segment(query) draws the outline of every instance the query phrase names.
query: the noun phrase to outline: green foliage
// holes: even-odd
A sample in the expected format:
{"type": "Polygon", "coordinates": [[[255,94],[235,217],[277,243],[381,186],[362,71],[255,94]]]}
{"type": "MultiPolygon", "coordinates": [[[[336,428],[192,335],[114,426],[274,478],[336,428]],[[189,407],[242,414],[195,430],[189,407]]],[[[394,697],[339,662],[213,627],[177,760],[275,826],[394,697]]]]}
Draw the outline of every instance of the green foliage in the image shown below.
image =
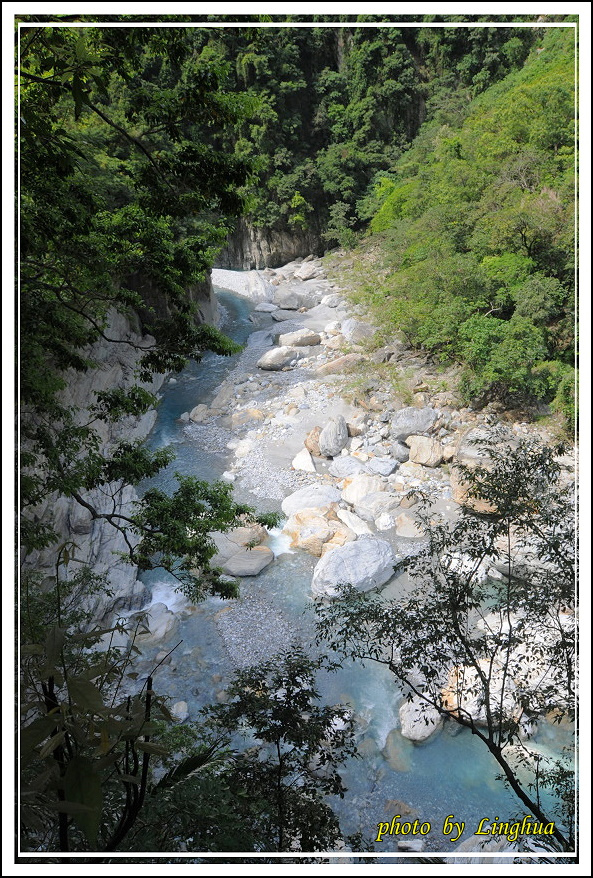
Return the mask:
{"type": "Polygon", "coordinates": [[[357,241],[357,236],[352,228],[355,223],[354,218],[348,215],[349,211],[348,206],[345,202],[339,201],[331,205],[329,212],[330,214],[326,231],[323,233],[323,237],[330,242],[335,241],[342,247],[348,249],[354,247],[357,241]]]}
{"type": "Polygon", "coordinates": [[[530,397],[552,402],[559,386],[551,374],[573,364],[574,214],[574,36],[572,28],[549,29],[538,36],[538,50],[528,55],[529,42],[522,31],[509,31],[495,54],[491,46],[504,36],[484,28],[466,33],[445,29],[421,31],[417,39],[429,59],[470,86],[473,93],[481,92],[453,122],[441,112],[426,122],[409,150],[383,175],[378,175],[374,190],[362,205],[363,215],[370,217],[370,231],[383,237],[385,279],[367,298],[380,324],[395,324],[411,343],[443,361],[455,361],[466,366],[463,389],[468,398],[485,401],[493,395],[505,401],[530,397]],[[512,58],[518,69],[505,68],[512,58]],[[488,71],[485,89],[480,75],[488,71]],[[551,371],[542,365],[556,362],[551,371]]]}
{"type": "Polygon", "coordinates": [[[243,790],[261,834],[260,844],[264,850],[289,851],[311,851],[332,849],[340,838],[339,824],[331,809],[324,801],[324,795],[344,795],[345,789],[337,770],[339,764],[356,753],[352,738],[352,718],[348,709],[340,706],[320,706],[314,678],[322,662],[309,658],[299,647],[293,647],[271,660],[237,674],[227,690],[229,702],[209,708],[210,721],[216,730],[239,731],[257,746],[244,751],[234,766],[234,787],[243,790]]]}
{"type": "Polygon", "coordinates": [[[524,742],[520,718],[539,719],[553,710],[556,721],[574,717],[575,702],[574,577],[574,500],[572,486],[563,479],[557,455],[565,450],[522,441],[509,446],[509,436],[495,433],[479,443],[482,464],[474,467],[456,465],[457,475],[468,494],[456,520],[440,519],[425,501],[421,517],[426,537],[425,548],[403,563],[415,585],[404,599],[389,600],[380,594],[363,594],[347,589],[341,599],[319,609],[319,635],[341,656],[384,663],[394,675],[408,700],[413,698],[420,710],[436,710],[443,718],[467,728],[487,747],[502,769],[504,779],[531,814],[546,823],[553,819],[555,840],[561,850],[573,849],[573,805],[566,788],[575,780],[570,760],[545,757],[524,742]],[[562,776],[563,786],[554,796],[554,778],[562,776]],[[546,803],[540,796],[545,786],[553,793],[546,803]]]}
{"type": "MultiPolygon", "coordinates": [[[[252,28],[214,29],[197,33],[196,40],[203,58],[218,58],[229,65],[231,90],[250,96],[254,113],[235,127],[229,142],[237,154],[257,156],[259,179],[250,201],[249,221],[259,227],[287,230],[306,228],[332,243],[349,246],[353,236],[346,230],[358,227],[369,211],[370,189],[376,174],[387,172],[416,134],[427,112],[427,99],[441,106],[461,84],[477,92],[522,64],[535,38],[533,30],[508,28],[464,30],[347,26],[330,28],[252,28]],[[344,203],[351,225],[338,225],[331,211],[337,201],[344,203]],[[311,210],[295,212],[292,199],[296,189],[311,210]]],[[[381,19],[363,16],[360,21],[368,24],[381,19]]],[[[384,221],[377,220],[378,232],[384,221]]]]}
{"type": "Polygon", "coordinates": [[[559,412],[564,416],[569,434],[573,436],[577,423],[577,405],[576,401],[577,383],[577,376],[574,369],[570,367],[558,368],[558,364],[554,363],[555,370],[552,374],[558,379],[556,384],[552,385],[556,391],[552,404],[553,409],[559,412]]]}
{"type": "Polygon", "coordinates": [[[463,388],[470,397],[476,397],[488,390],[500,396],[531,392],[536,396],[542,396],[533,369],[547,355],[542,331],[527,318],[515,314],[509,322],[482,315],[470,318],[463,323],[459,331],[461,357],[473,370],[463,383],[463,388]]]}
{"type": "Polygon", "coordinates": [[[307,657],[301,649],[295,647],[260,665],[237,672],[227,688],[228,702],[205,709],[204,721],[166,730],[158,737],[159,743],[184,754],[149,790],[141,820],[126,843],[126,850],[245,852],[320,851],[333,849],[341,838],[338,820],[325,799],[327,795],[341,795],[345,792],[337,768],[355,752],[352,740],[352,722],[349,711],[339,706],[321,708],[314,680],[322,662],[307,657]]]}
{"type": "Polygon", "coordinates": [[[156,400],[146,385],[156,372],[180,371],[190,357],[198,360],[206,349],[229,356],[240,348],[212,327],[202,326],[188,290],[201,282],[227,232],[229,217],[243,210],[242,189],[249,177],[250,165],[220,149],[220,127],[239,120],[241,98],[224,93],[225,66],[194,57],[191,31],[171,30],[47,27],[40,24],[21,30],[19,85],[21,198],[20,324],[22,337],[20,371],[21,404],[23,543],[25,552],[52,545],[51,527],[30,525],[38,504],[53,494],[70,496],[87,507],[93,518],[108,521],[125,531],[132,523],[89,500],[89,491],[110,483],[119,488],[152,476],[171,460],[167,452],[151,453],[134,443],[120,442],[108,454],[103,443],[105,424],[145,413],[156,400]],[[138,380],[124,389],[92,390],[99,347],[104,357],[135,354],[138,380]],[[90,392],[87,410],[67,404],[66,370],[87,376],[90,392]],[[130,330],[119,336],[113,326],[121,327],[125,318],[130,330]]]}
{"type": "Polygon", "coordinates": [[[154,488],[147,490],[141,501],[136,503],[137,511],[123,524],[125,531],[137,536],[130,550],[130,560],[143,570],[161,567],[176,577],[182,590],[193,600],[201,600],[209,591],[225,597],[236,597],[238,593],[237,583],[221,575],[218,569],[211,568],[210,563],[217,550],[210,535],[212,531],[224,532],[248,519],[262,523],[276,522],[278,517],[271,514],[259,516],[248,505],[235,503],[232,498],[232,486],[224,482],[209,483],[192,477],[175,474],[180,486],[170,495],[154,488]]]}

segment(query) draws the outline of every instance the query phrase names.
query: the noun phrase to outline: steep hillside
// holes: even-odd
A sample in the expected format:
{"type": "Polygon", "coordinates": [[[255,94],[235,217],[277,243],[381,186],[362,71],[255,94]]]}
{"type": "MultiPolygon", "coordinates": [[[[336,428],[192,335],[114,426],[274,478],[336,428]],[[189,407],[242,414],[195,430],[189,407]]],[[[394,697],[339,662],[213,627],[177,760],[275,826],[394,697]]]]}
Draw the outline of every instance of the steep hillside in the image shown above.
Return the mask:
{"type": "Polygon", "coordinates": [[[438,361],[465,364],[462,389],[467,397],[484,401],[493,397],[508,401],[525,396],[551,401],[573,419],[575,166],[574,161],[574,29],[548,29],[523,66],[475,98],[463,114],[446,108],[424,125],[409,151],[380,179],[367,203],[371,234],[382,255],[379,273],[370,275],[358,292],[388,334],[398,329],[413,346],[426,350],[438,361]]]}

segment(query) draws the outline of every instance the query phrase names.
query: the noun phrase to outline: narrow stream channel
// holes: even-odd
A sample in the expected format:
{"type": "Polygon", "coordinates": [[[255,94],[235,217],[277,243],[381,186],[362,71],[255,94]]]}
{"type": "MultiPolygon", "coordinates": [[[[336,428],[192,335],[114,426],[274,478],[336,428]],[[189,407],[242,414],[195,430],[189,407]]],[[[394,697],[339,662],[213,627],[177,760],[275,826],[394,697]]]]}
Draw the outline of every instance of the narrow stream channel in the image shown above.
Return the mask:
{"type": "MultiPolygon", "coordinates": [[[[335,674],[323,673],[318,682],[326,703],[347,703],[355,710],[360,758],[350,760],[342,772],[348,791],[344,800],[332,802],[338,812],[345,834],[360,831],[367,839],[376,836],[378,822],[390,821],[395,814],[430,823],[433,828],[425,840],[427,851],[450,852],[458,845],[441,833],[446,816],[466,824],[464,839],[472,834],[483,817],[508,821],[525,816],[516,797],[496,778],[499,769],[481,741],[454,726],[419,746],[403,738],[398,730],[398,691],[387,669],[370,664],[364,667],[350,663],[335,674]]],[[[265,660],[291,642],[300,642],[312,649],[314,617],[310,585],[315,558],[303,552],[289,552],[283,539],[272,535],[269,543],[278,555],[276,561],[255,578],[243,579],[239,601],[210,598],[189,610],[185,598],[174,591],[174,580],[158,570],[145,575],[142,580],[152,589],[152,602],[164,602],[173,610],[182,610],[179,631],[168,641],[144,646],[143,657],[148,661],[183,639],[170,664],[159,667],[157,688],[174,702],[182,700],[188,703],[189,719],[196,719],[201,707],[224,698],[224,689],[234,669],[265,660]]],[[[185,371],[165,386],[156,424],[147,442],[153,449],[172,445],[178,458],[150,483],[164,490],[173,489],[175,471],[209,480],[220,477],[227,468],[230,454],[223,441],[211,436],[204,451],[204,443],[185,432],[179,416],[201,402],[208,402],[237,359],[207,354],[200,364],[191,363],[185,371]]],[[[258,325],[250,321],[251,302],[219,289],[217,293],[224,316],[223,331],[243,344],[258,325]]],[[[376,849],[387,853],[397,851],[397,837],[386,837],[376,849]]],[[[542,733],[537,747],[558,746],[558,741],[548,732],[542,733]]],[[[269,509],[277,507],[252,497],[238,496],[240,500],[269,509]]]]}

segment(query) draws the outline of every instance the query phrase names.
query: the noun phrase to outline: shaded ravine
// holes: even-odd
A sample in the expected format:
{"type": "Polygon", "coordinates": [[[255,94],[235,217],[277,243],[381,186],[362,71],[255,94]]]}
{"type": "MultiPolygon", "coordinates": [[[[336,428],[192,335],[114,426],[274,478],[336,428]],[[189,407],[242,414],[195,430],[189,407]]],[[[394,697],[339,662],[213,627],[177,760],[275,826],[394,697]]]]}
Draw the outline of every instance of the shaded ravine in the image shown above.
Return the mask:
{"type": "MultiPolygon", "coordinates": [[[[382,666],[349,663],[336,673],[321,673],[319,685],[324,701],[346,703],[354,709],[360,759],[351,759],[342,772],[348,790],[345,799],[333,802],[345,833],[361,832],[366,839],[376,836],[378,822],[390,821],[395,814],[430,823],[432,830],[424,839],[428,851],[450,852],[456,847],[442,831],[446,817],[466,823],[465,839],[472,834],[483,817],[508,821],[525,816],[515,796],[496,778],[499,768],[480,740],[451,723],[441,734],[417,746],[399,734],[398,692],[391,674],[382,666]]],[[[150,669],[158,654],[183,641],[168,663],[160,667],[155,682],[159,692],[170,697],[172,703],[186,700],[190,719],[197,719],[200,708],[224,699],[224,690],[233,671],[265,659],[296,641],[315,652],[313,603],[310,590],[311,576],[316,559],[306,553],[287,551],[287,540],[276,532],[267,542],[277,555],[275,562],[257,576],[242,580],[240,599],[232,602],[213,597],[194,607],[174,590],[175,580],[158,570],[141,577],[152,590],[152,603],[162,602],[179,615],[179,626],[168,639],[143,646],[139,669],[150,669]]],[[[228,359],[208,353],[199,365],[194,363],[164,387],[156,424],[147,442],[152,449],[172,445],[178,457],[149,484],[165,490],[173,490],[176,471],[208,480],[219,478],[227,468],[231,453],[226,446],[233,434],[215,423],[189,427],[178,420],[181,414],[201,402],[209,403],[223,379],[239,364],[253,361],[253,353],[247,351],[228,359]]],[[[250,334],[266,325],[267,315],[252,314],[252,303],[240,297],[218,290],[224,317],[222,329],[238,342],[245,343],[250,334]]],[[[237,497],[263,509],[277,508],[277,501],[268,502],[244,490],[237,497]]],[[[549,729],[538,743],[538,750],[559,746],[558,732],[549,729]]],[[[386,837],[375,850],[397,852],[397,838],[386,837]]],[[[389,591],[397,596],[397,579],[389,591]]]]}

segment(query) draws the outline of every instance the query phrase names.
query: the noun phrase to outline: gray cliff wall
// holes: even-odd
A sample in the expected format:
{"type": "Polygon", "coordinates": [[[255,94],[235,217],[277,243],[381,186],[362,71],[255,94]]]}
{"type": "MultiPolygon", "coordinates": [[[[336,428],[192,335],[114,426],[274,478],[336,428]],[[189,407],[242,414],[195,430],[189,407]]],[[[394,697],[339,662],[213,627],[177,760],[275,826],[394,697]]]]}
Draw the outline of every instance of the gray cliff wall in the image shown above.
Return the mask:
{"type": "MultiPolygon", "coordinates": [[[[106,574],[113,597],[101,593],[89,600],[88,606],[99,621],[112,618],[113,610],[135,608],[143,603],[145,588],[137,579],[137,570],[118,556],[118,552],[125,553],[127,548],[123,535],[108,523],[99,519],[93,520],[90,512],[73,499],[51,495],[34,510],[35,520],[52,523],[61,543],[70,540],[76,545],[75,561],[70,562],[68,574],[72,575],[81,563],[90,565],[95,574],[106,574]]],[[[128,319],[113,311],[104,334],[114,342],[101,339],[88,352],[98,367],[85,373],[72,372],[67,375],[67,385],[62,394],[62,403],[80,410],[83,422],[88,407],[94,400],[96,391],[129,387],[134,382],[134,373],[139,353],[132,345],[147,346],[153,341],[150,336],[141,335],[128,319]]],[[[140,417],[128,417],[113,424],[101,421],[94,424],[102,444],[102,450],[108,450],[112,444],[123,439],[132,441],[147,437],[156,419],[156,411],[152,410],[140,417]]],[[[129,486],[119,493],[116,485],[107,485],[86,494],[84,498],[100,511],[129,515],[138,496],[135,490],[129,486]]],[[[36,552],[27,558],[27,567],[35,570],[48,579],[55,576],[56,548],[52,547],[36,552]]],[[[158,392],[166,377],[158,374],[150,383],[143,384],[149,391],[158,392]]]]}
{"type": "MultiPolygon", "coordinates": [[[[98,620],[109,621],[118,609],[134,609],[145,601],[145,588],[137,579],[137,569],[117,555],[128,550],[124,536],[106,521],[92,518],[91,512],[71,498],[50,496],[34,510],[35,520],[52,523],[61,543],[72,540],[76,546],[75,561],[71,562],[70,574],[74,572],[76,564],[89,564],[95,574],[106,575],[113,597],[103,594],[92,597],[88,605],[98,620]]],[[[98,366],[85,373],[71,371],[66,377],[67,385],[61,396],[62,402],[80,411],[81,422],[87,420],[87,408],[94,400],[97,391],[129,387],[134,381],[134,374],[142,348],[150,345],[155,340],[143,331],[150,308],[152,314],[164,319],[169,313],[166,302],[154,284],[138,275],[127,280],[127,284],[142,294],[147,309],[130,318],[113,311],[104,334],[110,341],[103,339],[94,344],[88,355],[98,366]]],[[[122,440],[134,441],[146,438],[155,423],[156,411],[152,410],[139,417],[129,416],[114,423],[99,421],[93,425],[99,435],[103,451],[108,451],[113,444],[122,440]]],[[[120,492],[117,485],[108,485],[88,493],[84,498],[99,511],[129,515],[138,496],[134,488],[127,486],[120,492]]],[[[187,297],[195,304],[199,322],[217,324],[217,304],[213,294],[211,280],[209,275],[206,280],[187,289],[187,297]]],[[[27,567],[41,573],[48,581],[55,576],[56,550],[54,546],[27,557],[27,567]]],[[[155,375],[152,381],[141,385],[155,394],[167,378],[163,375],[155,375]]]]}
{"type": "MultiPolygon", "coordinates": [[[[149,322],[149,314],[158,318],[165,318],[171,315],[166,299],[153,281],[140,274],[135,274],[127,279],[126,284],[133,290],[140,293],[146,303],[146,308],[139,311],[140,329],[149,322]]],[[[189,302],[196,306],[197,319],[201,323],[217,325],[218,320],[217,311],[217,304],[213,294],[210,275],[206,279],[186,288],[186,297],[189,302]]]]}
{"type": "Polygon", "coordinates": [[[300,231],[296,230],[282,231],[258,228],[253,227],[240,220],[235,231],[229,235],[226,247],[221,251],[215,263],[215,268],[247,270],[280,267],[298,258],[302,258],[310,254],[321,255],[324,250],[320,235],[313,231],[300,231]]]}

